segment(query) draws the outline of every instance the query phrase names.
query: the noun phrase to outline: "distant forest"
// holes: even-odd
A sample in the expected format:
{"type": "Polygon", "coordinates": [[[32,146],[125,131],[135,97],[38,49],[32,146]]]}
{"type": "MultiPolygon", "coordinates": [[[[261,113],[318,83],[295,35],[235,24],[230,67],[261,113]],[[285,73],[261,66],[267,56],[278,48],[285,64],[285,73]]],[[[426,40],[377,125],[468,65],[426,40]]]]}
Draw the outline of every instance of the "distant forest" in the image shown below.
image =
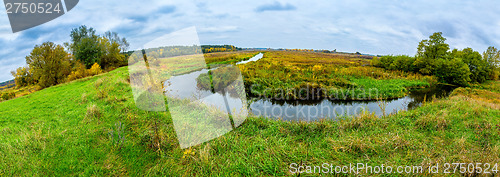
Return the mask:
{"type": "Polygon", "coordinates": [[[11,80],[7,81],[0,83],[0,90],[2,90],[15,87],[15,82],[14,80],[11,80]]]}
{"type": "Polygon", "coordinates": [[[221,52],[225,52],[241,50],[243,49],[236,47],[232,45],[201,45],[201,46],[203,53],[221,52]]]}

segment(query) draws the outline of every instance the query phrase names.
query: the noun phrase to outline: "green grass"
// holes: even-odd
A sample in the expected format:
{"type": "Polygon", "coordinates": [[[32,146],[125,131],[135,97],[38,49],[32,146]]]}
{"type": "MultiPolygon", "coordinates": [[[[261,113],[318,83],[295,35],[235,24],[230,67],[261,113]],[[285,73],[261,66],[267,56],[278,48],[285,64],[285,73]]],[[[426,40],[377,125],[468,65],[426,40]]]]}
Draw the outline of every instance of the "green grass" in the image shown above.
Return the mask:
{"type": "Polygon", "coordinates": [[[52,87],[18,98],[0,103],[0,176],[67,176],[71,175],[94,176],[205,176],[209,175],[222,176],[275,176],[290,175],[289,163],[300,163],[310,165],[319,165],[326,163],[341,165],[360,162],[372,165],[423,165],[424,169],[433,164],[448,162],[470,162],[497,163],[500,159],[500,105],[499,82],[490,82],[476,87],[456,90],[451,97],[427,103],[417,109],[379,118],[371,115],[367,115],[335,121],[324,120],[317,122],[285,122],[250,116],[238,129],[218,138],[186,150],[180,149],[169,112],[150,113],[139,110],[135,107],[130,87],[127,82],[128,73],[127,68],[123,67],[108,73],[52,87]]]}

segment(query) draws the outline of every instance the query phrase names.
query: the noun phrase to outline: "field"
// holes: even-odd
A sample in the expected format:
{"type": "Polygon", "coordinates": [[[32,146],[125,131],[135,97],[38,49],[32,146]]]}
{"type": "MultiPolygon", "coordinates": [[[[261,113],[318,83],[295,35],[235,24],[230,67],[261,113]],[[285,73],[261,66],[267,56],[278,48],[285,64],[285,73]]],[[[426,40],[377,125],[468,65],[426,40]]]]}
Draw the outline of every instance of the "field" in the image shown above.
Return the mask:
{"type": "Polygon", "coordinates": [[[369,66],[370,60],[357,55],[336,54],[313,52],[289,51],[269,51],[264,53],[264,57],[257,62],[253,62],[243,65],[239,65],[245,80],[245,84],[252,94],[266,97],[290,100],[317,97],[332,97],[336,99],[353,100],[371,100],[403,97],[408,94],[410,88],[416,88],[427,87],[437,81],[432,77],[398,71],[387,71],[383,69],[369,66]],[[344,97],[339,98],[334,95],[342,92],[347,93],[344,97]],[[371,94],[367,94],[372,90],[377,90],[371,94]]]}
{"type": "MultiPolygon", "coordinates": [[[[29,176],[108,175],[131,176],[146,175],[199,176],[223,174],[230,176],[257,175],[287,175],[291,173],[290,164],[317,165],[324,163],[339,165],[360,162],[376,165],[420,165],[425,169],[434,164],[448,162],[470,162],[495,163],[500,160],[500,102],[500,82],[490,82],[470,88],[458,88],[451,97],[427,103],[421,107],[405,112],[378,118],[372,115],[363,115],[353,118],[345,118],[341,121],[297,122],[274,121],[261,117],[250,117],[238,129],[211,141],[185,150],[180,149],[170,116],[167,112],[150,113],[136,108],[128,81],[128,69],[124,67],[104,74],[55,86],[18,98],[0,103],[0,168],[0,175],[13,176],[25,175],[29,176]]],[[[283,62],[284,66],[290,67],[301,65],[297,62],[283,62]]],[[[336,69],[346,73],[353,70],[336,69]]],[[[263,61],[274,63],[268,59],[263,61]]]]}

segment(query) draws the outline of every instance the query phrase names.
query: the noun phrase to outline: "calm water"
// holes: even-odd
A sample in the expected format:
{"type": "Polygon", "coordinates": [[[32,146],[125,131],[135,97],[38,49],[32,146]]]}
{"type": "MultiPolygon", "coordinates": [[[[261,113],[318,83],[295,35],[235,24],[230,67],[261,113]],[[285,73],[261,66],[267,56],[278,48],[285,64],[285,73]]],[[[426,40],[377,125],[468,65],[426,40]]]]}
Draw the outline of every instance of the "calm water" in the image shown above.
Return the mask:
{"type": "MultiPolygon", "coordinates": [[[[306,121],[312,121],[320,119],[335,119],[341,116],[352,115],[356,115],[366,111],[379,116],[384,114],[382,110],[385,106],[385,114],[395,113],[401,110],[406,110],[415,108],[421,105],[424,100],[428,101],[432,101],[433,97],[439,98],[448,96],[454,88],[449,86],[439,85],[429,88],[412,90],[408,96],[398,99],[386,100],[382,102],[378,101],[351,101],[329,100],[329,99],[290,101],[263,99],[252,97],[247,97],[245,102],[249,107],[249,111],[257,116],[262,116],[274,119],[279,119],[293,121],[303,120],[306,121]]],[[[208,69],[197,71],[182,75],[171,77],[166,83],[166,88],[170,96],[175,95],[181,98],[200,98],[208,104],[211,99],[218,99],[226,96],[230,106],[233,105],[243,106],[242,103],[243,98],[234,98],[229,94],[222,95],[219,93],[213,93],[209,90],[204,90],[198,87],[196,79],[200,74],[207,73],[208,69]]],[[[236,64],[244,64],[253,61],[257,61],[263,57],[261,53],[250,59],[236,64]]]]}
{"type": "Polygon", "coordinates": [[[249,62],[257,61],[263,57],[263,55],[264,54],[261,53],[257,54],[257,55],[253,57],[248,60],[244,61],[239,61],[241,62],[236,63],[237,65],[241,64],[245,64],[249,62]]]}
{"type": "Polygon", "coordinates": [[[303,120],[304,121],[312,121],[320,119],[335,119],[341,116],[357,115],[365,111],[379,116],[383,115],[383,109],[385,104],[385,114],[395,113],[401,110],[406,110],[413,109],[421,105],[424,100],[428,101],[432,101],[433,97],[438,98],[447,97],[454,87],[445,86],[441,85],[430,88],[420,89],[411,91],[409,95],[403,98],[380,101],[347,101],[323,99],[311,101],[288,101],[264,99],[253,99],[250,104],[250,110],[254,115],[268,117],[274,119],[279,119],[293,121],[303,120]]]}

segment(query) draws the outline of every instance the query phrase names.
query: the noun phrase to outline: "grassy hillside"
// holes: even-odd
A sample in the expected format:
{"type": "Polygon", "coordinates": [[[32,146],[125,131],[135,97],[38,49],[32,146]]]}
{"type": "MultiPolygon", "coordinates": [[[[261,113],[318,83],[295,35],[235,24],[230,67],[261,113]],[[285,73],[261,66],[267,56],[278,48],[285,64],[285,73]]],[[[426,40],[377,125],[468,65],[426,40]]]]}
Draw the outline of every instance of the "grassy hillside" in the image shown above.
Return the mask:
{"type": "Polygon", "coordinates": [[[379,118],[369,115],[339,121],[301,122],[285,122],[269,120],[265,118],[249,117],[241,127],[219,138],[189,149],[180,150],[172,123],[168,113],[150,113],[136,109],[127,80],[128,76],[127,68],[123,67],[108,73],[48,88],[29,95],[0,103],[0,175],[12,176],[123,175],[134,176],[171,175],[175,176],[210,175],[235,176],[248,175],[290,175],[290,163],[309,165],[319,165],[326,163],[341,165],[360,162],[372,165],[421,165],[426,168],[433,164],[448,162],[467,162],[495,163],[500,161],[500,82],[491,82],[471,88],[456,90],[451,97],[426,104],[414,110],[379,118]]]}

